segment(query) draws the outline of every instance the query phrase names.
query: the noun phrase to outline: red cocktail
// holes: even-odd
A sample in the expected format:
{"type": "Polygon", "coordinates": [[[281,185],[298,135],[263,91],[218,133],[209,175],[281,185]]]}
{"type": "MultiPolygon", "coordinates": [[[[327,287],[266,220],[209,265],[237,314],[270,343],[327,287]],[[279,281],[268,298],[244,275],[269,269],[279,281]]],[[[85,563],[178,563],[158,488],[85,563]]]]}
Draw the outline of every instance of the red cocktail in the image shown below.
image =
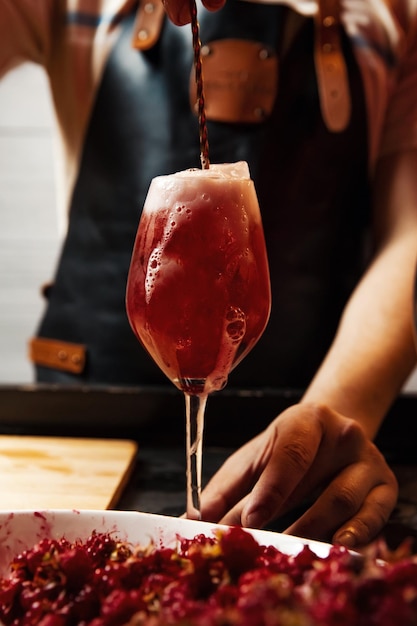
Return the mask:
{"type": "Polygon", "coordinates": [[[205,170],[191,170],[156,178],[152,181],[144,206],[134,247],[128,280],[126,302],[129,321],[137,337],[169,379],[188,396],[205,400],[208,393],[224,388],[231,370],[249,352],[261,335],[267,323],[270,311],[270,280],[262,224],[256,193],[245,162],[212,166],[205,170]]]}

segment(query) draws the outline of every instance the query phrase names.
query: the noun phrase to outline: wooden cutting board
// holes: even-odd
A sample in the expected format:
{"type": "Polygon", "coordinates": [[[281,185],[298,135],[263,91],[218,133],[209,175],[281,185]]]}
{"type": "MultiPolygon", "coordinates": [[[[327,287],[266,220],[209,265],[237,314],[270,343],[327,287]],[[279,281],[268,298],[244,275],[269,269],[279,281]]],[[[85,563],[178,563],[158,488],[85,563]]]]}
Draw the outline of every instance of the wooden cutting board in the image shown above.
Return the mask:
{"type": "Polygon", "coordinates": [[[114,507],[128,479],[133,468],[138,445],[133,441],[125,440],[54,437],[18,436],[2,435],[0,439],[0,510],[43,509],[97,509],[102,510],[114,507]]]}

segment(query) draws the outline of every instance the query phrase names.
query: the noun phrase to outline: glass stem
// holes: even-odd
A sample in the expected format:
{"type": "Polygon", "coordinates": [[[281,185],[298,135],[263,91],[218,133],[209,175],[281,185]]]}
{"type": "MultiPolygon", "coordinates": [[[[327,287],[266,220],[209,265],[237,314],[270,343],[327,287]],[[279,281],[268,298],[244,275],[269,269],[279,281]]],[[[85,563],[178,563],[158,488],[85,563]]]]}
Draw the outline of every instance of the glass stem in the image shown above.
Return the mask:
{"type": "Polygon", "coordinates": [[[200,503],[201,491],[202,461],[202,451],[205,407],[207,399],[207,395],[194,395],[185,393],[186,413],[186,441],[187,463],[187,518],[194,519],[201,519],[201,501],[200,503]]]}

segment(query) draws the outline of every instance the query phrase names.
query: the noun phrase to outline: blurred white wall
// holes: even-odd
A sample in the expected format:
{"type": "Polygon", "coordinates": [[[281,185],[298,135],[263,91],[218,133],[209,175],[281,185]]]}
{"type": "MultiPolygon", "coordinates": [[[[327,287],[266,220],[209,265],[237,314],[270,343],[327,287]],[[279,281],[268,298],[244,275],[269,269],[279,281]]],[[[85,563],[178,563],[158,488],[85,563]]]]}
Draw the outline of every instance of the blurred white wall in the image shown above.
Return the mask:
{"type": "Polygon", "coordinates": [[[407,383],[404,388],[404,391],[413,393],[417,392],[417,370],[414,370],[414,371],[407,382],[407,383]]]}
{"type": "Polygon", "coordinates": [[[52,112],[46,78],[40,67],[27,64],[8,73],[0,82],[0,383],[22,383],[32,381],[32,369],[27,359],[27,341],[35,329],[43,307],[43,302],[39,292],[40,286],[52,277],[59,245],[59,232],[55,198],[52,126],[52,112]]]}

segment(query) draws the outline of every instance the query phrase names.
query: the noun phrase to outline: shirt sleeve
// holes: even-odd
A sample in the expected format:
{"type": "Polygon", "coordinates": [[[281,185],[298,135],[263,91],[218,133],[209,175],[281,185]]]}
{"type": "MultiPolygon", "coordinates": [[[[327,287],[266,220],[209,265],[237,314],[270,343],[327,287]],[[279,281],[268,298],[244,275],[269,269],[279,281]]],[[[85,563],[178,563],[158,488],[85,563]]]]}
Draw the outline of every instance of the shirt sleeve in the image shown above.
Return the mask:
{"type": "MultiPolygon", "coordinates": [[[[51,25],[56,17],[57,10],[54,6],[54,0],[0,0],[0,76],[4,75],[8,70],[25,61],[31,61],[42,65],[46,65],[50,53],[52,30],[51,25]]],[[[61,2],[55,2],[55,7],[59,6],[61,2]]]]}
{"type": "Polygon", "coordinates": [[[380,156],[400,151],[413,149],[417,149],[417,18],[415,18],[408,35],[404,52],[398,70],[396,82],[389,101],[380,150],[380,156]]]}

